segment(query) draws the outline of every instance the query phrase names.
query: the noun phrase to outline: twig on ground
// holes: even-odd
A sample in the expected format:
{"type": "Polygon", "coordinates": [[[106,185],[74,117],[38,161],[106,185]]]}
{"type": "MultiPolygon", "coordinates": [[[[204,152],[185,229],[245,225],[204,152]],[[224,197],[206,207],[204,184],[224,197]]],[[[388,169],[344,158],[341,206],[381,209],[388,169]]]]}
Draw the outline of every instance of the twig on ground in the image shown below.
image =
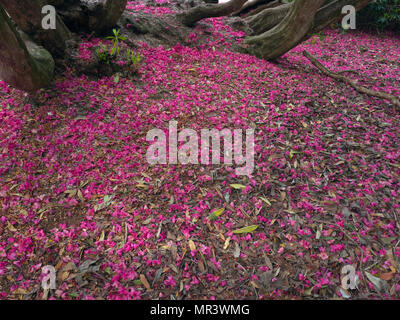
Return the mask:
{"type": "Polygon", "coordinates": [[[317,60],[316,58],[306,51],[303,51],[303,55],[317,68],[324,74],[334,79],[339,80],[350,85],[357,91],[364,94],[375,97],[387,100],[391,102],[394,105],[400,108],[400,100],[396,97],[390,94],[384,92],[372,90],[359,85],[354,81],[348,78],[341,74],[333,72],[328,69],[317,60]]]}

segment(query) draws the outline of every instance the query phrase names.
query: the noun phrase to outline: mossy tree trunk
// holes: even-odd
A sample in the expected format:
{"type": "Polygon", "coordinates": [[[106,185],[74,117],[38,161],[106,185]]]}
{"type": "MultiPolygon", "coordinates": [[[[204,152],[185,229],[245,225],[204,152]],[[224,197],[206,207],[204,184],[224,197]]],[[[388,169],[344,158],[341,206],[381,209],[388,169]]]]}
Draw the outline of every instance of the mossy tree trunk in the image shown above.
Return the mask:
{"type": "Polygon", "coordinates": [[[299,44],[312,27],[315,15],[322,5],[325,0],[296,0],[291,7],[287,16],[275,27],[259,35],[247,38],[244,43],[252,46],[252,49],[255,55],[265,59],[274,59],[281,56],[299,44]]]}

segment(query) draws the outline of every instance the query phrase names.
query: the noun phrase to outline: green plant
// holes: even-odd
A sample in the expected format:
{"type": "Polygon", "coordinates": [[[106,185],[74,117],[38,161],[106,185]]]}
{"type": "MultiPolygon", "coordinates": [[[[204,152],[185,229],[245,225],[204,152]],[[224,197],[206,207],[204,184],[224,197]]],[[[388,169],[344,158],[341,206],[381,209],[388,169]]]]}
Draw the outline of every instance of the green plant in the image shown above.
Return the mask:
{"type": "Polygon", "coordinates": [[[96,53],[98,60],[107,64],[110,64],[111,62],[114,58],[114,56],[106,46],[102,43],[100,43],[99,47],[96,49],[96,53]]]}
{"type": "Polygon", "coordinates": [[[366,7],[358,13],[357,18],[357,23],[361,28],[368,29],[375,29],[379,31],[390,30],[400,31],[400,0],[374,0],[366,7]]]}
{"type": "MultiPolygon", "coordinates": [[[[104,63],[109,65],[113,63],[113,68],[116,67],[116,69],[120,68],[125,62],[129,67],[132,72],[136,72],[138,69],[142,59],[140,52],[135,52],[122,46],[120,46],[120,42],[128,39],[120,35],[119,30],[113,29],[113,35],[106,38],[113,41],[113,47],[108,47],[101,42],[96,50],[97,57],[100,63],[104,63]],[[119,60],[114,66],[114,60],[119,60]]],[[[120,79],[120,74],[117,74],[114,79],[115,82],[118,83],[120,79]]]]}
{"type": "Polygon", "coordinates": [[[113,34],[112,36],[108,36],[107,39],[111,40],[113,43],[113,47],[110,49],[102,43],[101,42],[99,46],[96,50],[96,53],[99,60],[104,63],[109,64],[118,56],[119,56],[121,49],[120,45],[120,41],[125,41],[127,38],[121,35],[120,34],[120,30],[114,29],[113,30],[113,34]]]}
{"type": "Polygon", "coordinates": [[[128,39],[120,34],[120,30],[114,29],[113,30],[113,35],[106,38],[113,41],[113,47],[111,50],[111,54],[114,56],[118,56],[120,52],[121,49],[119,45],[120,41],[124,41],[128,39]]]}
{"type": "Polygon", "coordinates": [[[136,69],[140,63],[141,61],[141,56],[140,52],[136,53],[134,51],[128,50],[127,49],[127,54],[128,62],[136,69]]]}

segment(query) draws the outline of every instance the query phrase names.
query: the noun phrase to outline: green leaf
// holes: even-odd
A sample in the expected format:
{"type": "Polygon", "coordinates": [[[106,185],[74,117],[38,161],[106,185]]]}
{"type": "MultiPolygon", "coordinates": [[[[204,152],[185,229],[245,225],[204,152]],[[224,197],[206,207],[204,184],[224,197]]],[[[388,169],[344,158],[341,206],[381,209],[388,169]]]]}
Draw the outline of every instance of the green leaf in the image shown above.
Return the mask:
{"type": "Polygon", "coordinates": [[[271,204],[269,200],[264,197],[260,197],[260,199],[268,205],[271,206],[271,204]]]}
{"type": "Polygon", "coordinates": [[[212,212],[208,217],[209,220],[215,220],[221,215],[222,215],[225,210],[225,208],[222,208],[218,209],[212,212]]]}
{"type": "Polygon", "coordinates": [[[101,204],[98,204],[94,206],[94,211],[97,212],[107,207],[111,204],[113,199],[114,199],[115,195],[113,194],[111,195],[105,195],[101,204]]]}
{"type": "Polygon", "coordinates": [[[318,284],[317,283],[312,277],[308,277],[308,280],[314,285],[318,284]]]}
{"type": "Polygon", "coordinates": [[[231,184],[230,186],[235,189],[239,190],[247,188],[246,187],[246,186],[239,184],[231,184]]]}
{"type": "Polygon", "coordinates": [[[249,233],[257,229],[258,227],[258,225],[252,225],[250,226],[244,227],[233,231],[234,234],[236,234],[249,233]]]}
{"type": "Polygon", "coordinates": [[[304,295],[308,295],[308,296],[312,294],[312,291],[314,287],[312,285],[312,287],[305,289],[304,293],[306,294],[304,295]]]}
{"type": "Polygon", "coordinates": [[[113,274],[112,273],[112,269],[109,267],[107,267],[103,270],[109,275],[113,274]]]}

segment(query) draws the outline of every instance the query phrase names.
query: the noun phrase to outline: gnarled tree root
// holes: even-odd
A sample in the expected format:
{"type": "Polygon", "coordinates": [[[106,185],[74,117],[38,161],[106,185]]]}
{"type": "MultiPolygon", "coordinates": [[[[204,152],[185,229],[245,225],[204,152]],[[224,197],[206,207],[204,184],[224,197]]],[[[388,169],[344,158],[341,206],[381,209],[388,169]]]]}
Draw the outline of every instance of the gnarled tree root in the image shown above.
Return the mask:
{"type": "Polygon", "coordinates": [[[305,0],[297,0],[290,7],[288,15],[275,27],[259,35],[249,37],[244,40],[244,44],[252,46],[251,51],[260,58],[271,60],[278,58],[302,42],[307,33],[312,29],[314,18],[315,15],[322,5],[325,0],[315,0],[311,1],[305,0]]]}
{"type": "Polygon", "coordinates": [[[185,12],[178,15],[183,24],[190,27],[195,25],[199,21],[206,18],[226,16],[242,8],[242,7],[248,0],[232,0],[221,4],[205,4],[197,6],[185,12]]]}

